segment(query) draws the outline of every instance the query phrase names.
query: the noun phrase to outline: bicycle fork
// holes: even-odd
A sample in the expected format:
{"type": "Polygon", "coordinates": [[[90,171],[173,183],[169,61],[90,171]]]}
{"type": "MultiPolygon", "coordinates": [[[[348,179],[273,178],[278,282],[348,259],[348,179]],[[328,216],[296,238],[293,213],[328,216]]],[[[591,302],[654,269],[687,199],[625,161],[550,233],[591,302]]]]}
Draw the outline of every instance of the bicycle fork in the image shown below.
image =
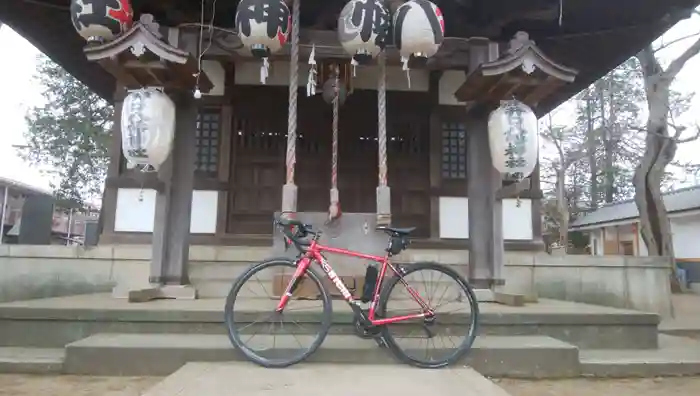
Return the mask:
{"type": "Polygon", "coordinates": [[[275,310],[277,313],[281,313],[286,306],[289,300],[302,281],[303,276],[309,267],[311,263],[311,259],[308,257],[302,257],[298,262],[297,267],[286,289],[282,295],[278,304],[275,310]]]}

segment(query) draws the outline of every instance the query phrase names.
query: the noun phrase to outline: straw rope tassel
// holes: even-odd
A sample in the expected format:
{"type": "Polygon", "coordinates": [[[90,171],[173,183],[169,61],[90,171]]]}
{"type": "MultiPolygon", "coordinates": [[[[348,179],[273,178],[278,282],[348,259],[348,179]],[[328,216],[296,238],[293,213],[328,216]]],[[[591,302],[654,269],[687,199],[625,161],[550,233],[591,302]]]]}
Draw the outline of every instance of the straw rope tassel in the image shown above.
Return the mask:
{"type": "Polygon", "coordinates": [[[339,67],[336,67],[335,72],[334,97],[333,98],[332,143],[332,159],[331,182],[329,217],[329,221],[339,218],[341,214],[339,200],[339,191],[337,187],[338,159],[338,132],[339,110],[339,89],[340,79],[339,77],[340,71],[339,67]]]}
{"type": "Polygon", "coordinates": [[[378,86],[378,185],[376,194],[377,204],[377,225],[389,225],[391,222],[391,203],[390,190],[387,179],[387,139],[386,116],[386,55],[383,53],[379,55],[378,63],[379,67],[378,86]]]}
{"type": "Polygon", "coordinates": [[[385,56],[382,52],[379,57],[379,71],[378,94],[378,140],[379,162],[379,168],[378,179],[380,187],[387,186],[387,141],[386,118],[386,69],[385,56]]]}
{"type": "Polygon", "coordinates": [[[297,127],[297,110],[298,80],[299,68],[298,64],[299,54],[299,27],[300,5],[300,0],[293,0],[291,49],[290,66],[289,102],[288,115],[288,123],[287,142],[286,165],[287,170],[286,181],[287,184],[294,184],[296,153],[297,127]]]}

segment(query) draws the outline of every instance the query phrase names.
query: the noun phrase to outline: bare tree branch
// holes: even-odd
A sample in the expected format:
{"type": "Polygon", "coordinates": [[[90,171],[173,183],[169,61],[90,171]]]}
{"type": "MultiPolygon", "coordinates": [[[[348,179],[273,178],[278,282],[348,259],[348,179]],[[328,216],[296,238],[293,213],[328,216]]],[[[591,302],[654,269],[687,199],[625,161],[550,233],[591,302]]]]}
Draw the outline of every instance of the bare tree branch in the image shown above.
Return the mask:
{"type": "Polygon", "coordinates": [[[673,80],[682,69],[687,62],[688,61],[700,52],[700,38],[688,48],[678,57],[671,62],[668,67],[663,73],[663,79],[673,80]]]}
{"type": "Polygon", "coordinates": [[[695,32],[697,33],[690,34],[673,40],[667,43],[664,43],[660,46],[653,50],[656,52],[659,52],[667,48],[680,42],[696,36],[700,35],[700,32],[695,32]]]}

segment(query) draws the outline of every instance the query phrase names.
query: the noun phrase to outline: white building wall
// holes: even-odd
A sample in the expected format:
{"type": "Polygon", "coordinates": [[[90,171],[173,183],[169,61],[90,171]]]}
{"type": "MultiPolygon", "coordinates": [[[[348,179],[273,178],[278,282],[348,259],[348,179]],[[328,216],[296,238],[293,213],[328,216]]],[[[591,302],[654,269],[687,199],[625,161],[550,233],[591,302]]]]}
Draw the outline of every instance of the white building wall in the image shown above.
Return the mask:
{"type": "Polygon", "coordinates": [[[673,238],[674,252],[677,259],[695,259],[700,258],[700,214],[688,215],[690,216],[676,217],[671,219],[671,227],[673,238]]]}
{"type": "MultiPolygon", "coordinates": [[[[154,228],[156,197],[156,191],[151,189],[142,189],[118,188],[115,221],[115,232],[134,232],[149,233],[153,232],[154,228]]],[[[190,225],[190,234],[214,234],[216,230],[218,203],[218,191],[211,191],[197,190],[193,192],[190,225]]]]}
{"type": "MultiPolygon", "coordinates": [[[[469,239],[469,216],[468,218],[469,199],[461,197],[440,197],[439,202],[439,224],[440,238],[451,239],[469,239]]],[[[513,199],[503,199],[503,229],[504,239],[509,240],[530,240],[533,238],[532,222],[532,201],[528,199],[521,199],[520,208],[517,204],[517,200],[513,199]]]]}
{"type": "MultiPolygon", "coordinates": [[[[684,213],[677,213],[669,215],[674,247],[674,252],[677,259],[695,259],[700,258],[700,212],[688,212],[684,213]]],[[[603,239],[604,232],[606,241],[615,241],[619,236],[619,241],[633,241],[638,256],[648,256],[648,249],[641,235],[637,222],[635,227],[631,224],[622,224],[615,226],[602,227],[597,229],[593,229],[589,231],[589,235],[591,247],[591,255],[595,254],[593,247],[595,243],[599,243],[597,251],[598,255],[602,255],[603,239]]]]}

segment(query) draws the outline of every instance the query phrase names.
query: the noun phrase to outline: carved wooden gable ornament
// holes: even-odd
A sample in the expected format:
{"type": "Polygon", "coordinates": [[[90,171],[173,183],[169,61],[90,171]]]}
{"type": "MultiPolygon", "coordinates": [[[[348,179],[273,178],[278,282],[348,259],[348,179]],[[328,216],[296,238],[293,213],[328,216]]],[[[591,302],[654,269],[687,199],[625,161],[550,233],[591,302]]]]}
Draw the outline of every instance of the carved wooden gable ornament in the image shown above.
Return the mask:
{"type": "Polygon", "coordinates": [[[562,85],[573,82],[577,76],[578,71],[559,64],[547,57],[535,44],[525,32],[519,32],[510,43],[509,49],[497,60],[485,62],[469,72],[465,82],[455,93],[455,97],[461,102],[488,103],[498,105],[501,100],[515,98],[534,108],[541,101],[553,93],[562,85]]]}
{"type": "MultiPolygon", "coordinates": [[[[166,89],[193,90],[197,82],[197,75],[198,71],[197,60],[188,52],[174,46],[165,41],[159,30],[159,26],[150,14],[144,14],[132,28],[116,39],[110,42],[97,44],[90,44],[84,48],[84,52],[88,60],[97,62],[106,70],[116,78],[118,82],[128,89],[133,89],[149,86],[162,87],[166,89]]],[[[197,86],[203,92],[209,92],[213,85],[205,73],[201,71],[197,86]]]]}

